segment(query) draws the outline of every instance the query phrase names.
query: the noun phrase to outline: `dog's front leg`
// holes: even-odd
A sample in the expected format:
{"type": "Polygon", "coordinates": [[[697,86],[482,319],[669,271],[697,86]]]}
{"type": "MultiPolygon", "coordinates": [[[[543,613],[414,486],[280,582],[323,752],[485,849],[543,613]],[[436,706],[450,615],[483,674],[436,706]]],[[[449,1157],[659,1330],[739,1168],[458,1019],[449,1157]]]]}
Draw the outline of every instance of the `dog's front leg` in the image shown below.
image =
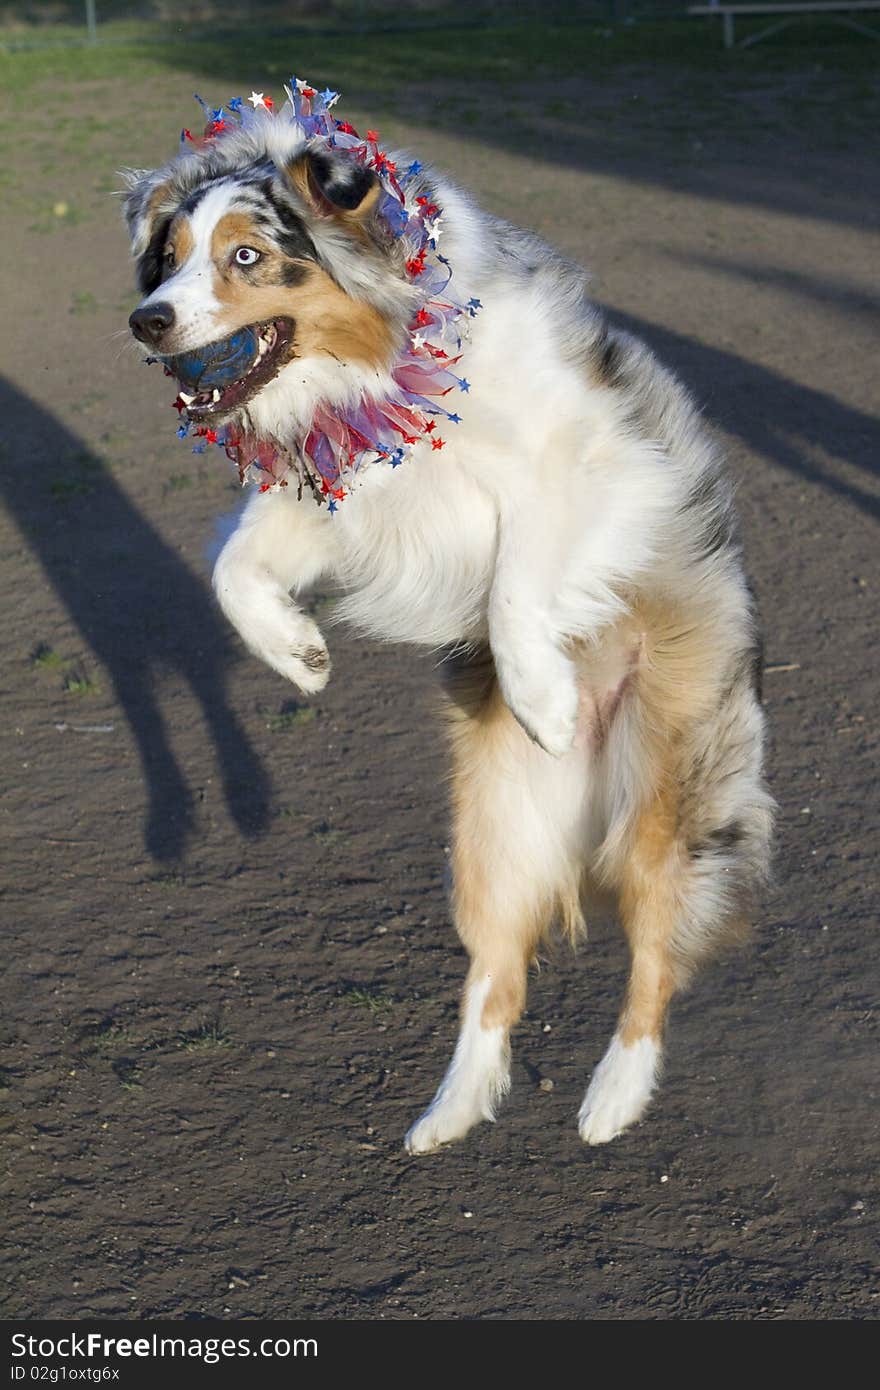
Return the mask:
{"type": "Polygon", "coordinates": [[[539,498],[536,506],[521,505],[500,517],[498,548],[489,604],[489,638],[503,700],[528,735],[551,755],[561,756],[571,749],[575,735],[579,699],[574,665],[563,649],[555,601],[562,571],[563,526],[555,527],[552,516],[541,511],[539,498]]]}
{"type": "Polygon", "coordinates": [[[213,586],[221,607],[252,652],[307,693],[316,693],[326,685],[330,672],[330,661],[326,645],[315,621],[301,610],[290,593],[299,593],[334,568],[335,548],[332,519],[308,498],[298,501],[294,494],[254,494],[220,554],[214,569],[213,586]]]}

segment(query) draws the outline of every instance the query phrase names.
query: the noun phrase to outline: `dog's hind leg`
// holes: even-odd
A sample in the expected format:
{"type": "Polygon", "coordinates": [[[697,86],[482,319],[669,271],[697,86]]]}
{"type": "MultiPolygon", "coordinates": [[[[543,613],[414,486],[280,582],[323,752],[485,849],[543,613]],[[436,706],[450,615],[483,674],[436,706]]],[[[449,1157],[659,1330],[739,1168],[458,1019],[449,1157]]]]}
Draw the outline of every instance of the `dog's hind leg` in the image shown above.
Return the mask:
{"type": "Polygon", "coordinates": [[[449,689],[453,700],[453,798],[454,830],[452,903],[457,930],[470,956],[459,1035],[453,1059],[430,1107],[406,1135],[409,1152],[424,1153],[464,1136],[476,1122],[493,1119],[497,1104],[509,1088],[509,1033],[525,1006],[527,971],[542,934],[557,915],[573,934],[580,924],[579,889],[583,852],[588,762],[582,749],[555,760],[532,742],[502,701],[490,659],[462,663],[449,689]]]}
{"type": "Polygon", "coordinates": [[[592,1144],[608,1142],[642,1115],[650,1100],[659,1075],[662,1053],[662,1038],[667,1008],[676,983],[673,943],[679,913],[684,863],[676,835],[676,801],[673,791],[664,788],[639,818],[622,874],[618,911],[630,946],[631,969],[623,1008],[613,1040],[594,1074],[577,1118],[582,1139],[592,1144]]]}
{"type": "MultiPolygon", "coordinates": [[[[630,947],[631,971],[616,1034],[593,1076],[578,1116],[580,1136],[590,1144],[607,1143],[640,1118],[649,1102],[660,1072],[663,1031],[668,1004],[674,992],[687,984],[696,966],[724,939],[742,930],[754,891],[766,875],[773,805],[761,777],[763,716],[751,682],[748,651],[709,718],[665,741],[665,752],[654,759],[654,783],[621,848],[615,873],[621,919],[630,947]]],[[[659,705],[655,705],[651,725],[660,728],[659,705]]]]}

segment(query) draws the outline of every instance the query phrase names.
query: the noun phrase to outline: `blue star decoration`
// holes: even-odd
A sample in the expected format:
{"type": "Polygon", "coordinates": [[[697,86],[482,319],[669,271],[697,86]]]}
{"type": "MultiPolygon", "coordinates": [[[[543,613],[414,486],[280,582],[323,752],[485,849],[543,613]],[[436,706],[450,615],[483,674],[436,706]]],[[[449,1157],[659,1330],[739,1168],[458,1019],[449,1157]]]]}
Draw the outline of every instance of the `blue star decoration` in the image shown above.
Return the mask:
{"type": "Polygon", "coordinates": [[[334,514],[337,510],[337,505],[336,501],[331,498],[328,504],[328,508],[330,515],[334,514]]]}
{"type": "Polygon", "coordinates": [[[211,110],[211,119],[216,122],[223,120],[223,107],[211,110]]]}
{"type": "Polygon", "coordinates": [[[328,87],[319,94],[326,107],[333,101],[339,97],[339,93],[333,91],[328,87]]]}
{"type": "Polygon", "coordinates": [[[454,423],[460,423],[462,417],[455,413],[447,415],[449,422],[454,423]]]}
{"type": "Polygon", "coordinates": [[[406,171],[406,177],[411,177],[420,173],[423,167],[421,163],[417,160],[412,162],[406,171]]]}
{"type": "Polygon", "coordinates": [[[236,114],[241,110],[243,103],[243,99],[239,97],[235,97],[230,100],[228,104],[229,109],[236,114]]]}
{"type": "Polygon", "coordinates": [[[459,379],[459,383],[461,391],[465,393],[468,393],[470,389],[470,383],[466,379],[462,378],[463,379],[459,379]]]}
{"type": "Polygon", "coordinates": [[[401,448],[397,448],[392,453],[389,460],[392,468],[396,468],[402,464],[404,460],[404,453],[401,448]]]}
{"type": "Polygon", "coordinates": [[[477,298],[472,298],[467,301],[466,307],[470,316],[475,317],[476,313],[482,306],[481,301],[477,298]]]}

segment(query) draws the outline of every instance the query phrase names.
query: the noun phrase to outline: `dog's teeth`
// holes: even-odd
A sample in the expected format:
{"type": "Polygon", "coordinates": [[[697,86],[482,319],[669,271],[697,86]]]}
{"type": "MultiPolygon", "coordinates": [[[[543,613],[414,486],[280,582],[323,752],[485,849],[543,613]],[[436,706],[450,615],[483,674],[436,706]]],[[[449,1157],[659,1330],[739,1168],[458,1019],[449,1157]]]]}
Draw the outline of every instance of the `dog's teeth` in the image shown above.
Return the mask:
{"type": "Polygon", "coordinates": [[[219,389],[215,388],[212,392],[212,401],[216,403],[220,400],[221,394],[219,389]]]}
{"type": "Polygon", "coordinates": [[[179,393],[180,398],[188,407],[195,400],[195,396],[186,394],[182,389],[179,393]]]}

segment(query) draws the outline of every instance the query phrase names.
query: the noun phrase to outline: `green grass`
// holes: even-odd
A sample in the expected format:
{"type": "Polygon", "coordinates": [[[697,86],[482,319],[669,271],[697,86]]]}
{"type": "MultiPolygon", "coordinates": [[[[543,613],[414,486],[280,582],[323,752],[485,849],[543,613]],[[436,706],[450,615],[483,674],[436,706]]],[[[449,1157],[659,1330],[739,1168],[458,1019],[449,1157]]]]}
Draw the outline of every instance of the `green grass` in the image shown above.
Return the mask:
{"type": "MultiPolygon", "coordinates": [[[[533,22],[436,28],[428,32],[408,31],[352,33],[313,31],[299,26],[286,29],[212,28],[209,37],[198,27],[106,23],[98,45],[65,47],[46,42],[13,52],[0,50],[0,72],[5,90],[18,102],[38,83],[147,80],[174,72],[201,74],[210,82],[206,97],[225,84],[259,79],[278,94],[291,69],[384,105],[394,100],[394,88],[414,88],[439,78],[473,84],[475,99],[487,85],[527,84],[530,92],[543,80],[588,75],[599,78],[611,68],[658,63],[718,72],[761,73],[819,61],[827,69],[844,69],[852,75],[871,72],[877,58],[870,45],[828,23],[804,21],[765,43],[729,53],[722,47],[719,27],[710,21],[678,19],[611,27],[598,22],[553,23],[533,22]]],[[[98,109],[79,136],[106,133],[98,109]]],[[[539,95],[554,101],[552,85],[539,95]]],[[[750,25],[741,21],[743,38],[750,25]]]]}
{"type": "Polygon", "coordinates": [[[180,1049],[187,1051],[198,1051],[230,1047],[232,1043],[231,1037],[218,1020],[214,1019],[200,1024],[192,1029],[180,1032],[177,1036],[177,1044],[180,1049]]]}
{"type": "Polygon", "coordinates": [[[364,1008],[374,1015],[389,1011],[393,1008],[393,1003],[388,997],[376,992],[360,987],[353,987],[345,993],[344,998],[356,1007],[364,1008]]]}
{"type": "Polygon", "coordinates": [[[61,670],[67,665],[67,660],[47,644],[41,642],[33,650],[30,657],[32,665],[39,669],[50,670],[61,670]]]}
{"type": "Polygon", "coordinates": [[[273,733],[285,733],[301,727],[312,722],[316,717],[316,710],[311,705],[302,705],[294,701],[287,701],[279,712],[269,715],[266,722],[267,729],[273,733]]]}
{"type": "Polygon", "coordinates": [[[165,484],[165,491],[173,493],[188,489],[193,485],[193,476],[187,473],[173,474],[168,477],[165,484]]]}
{"type": "Polygon", "coordinates": [[[97,312],[99,306],[96,297],[89,291],[73,292],[69,312],[74,315],[89,315],[97,312]]]}
{"type": "Polygon", "coordinates": [[[100,693],[100,685],[95,681],[82,672],[71,672],[64,679],[63,688],[64,692],[78,697],[90,696],[100,693]]]}
{"type": "Polygon", "coordinates": [[[313,839],[317,840],[321,848],[330,848],[346,840],[346,832],[330,826],[325,822],[314,829],[311,833],[313,839]]]}

